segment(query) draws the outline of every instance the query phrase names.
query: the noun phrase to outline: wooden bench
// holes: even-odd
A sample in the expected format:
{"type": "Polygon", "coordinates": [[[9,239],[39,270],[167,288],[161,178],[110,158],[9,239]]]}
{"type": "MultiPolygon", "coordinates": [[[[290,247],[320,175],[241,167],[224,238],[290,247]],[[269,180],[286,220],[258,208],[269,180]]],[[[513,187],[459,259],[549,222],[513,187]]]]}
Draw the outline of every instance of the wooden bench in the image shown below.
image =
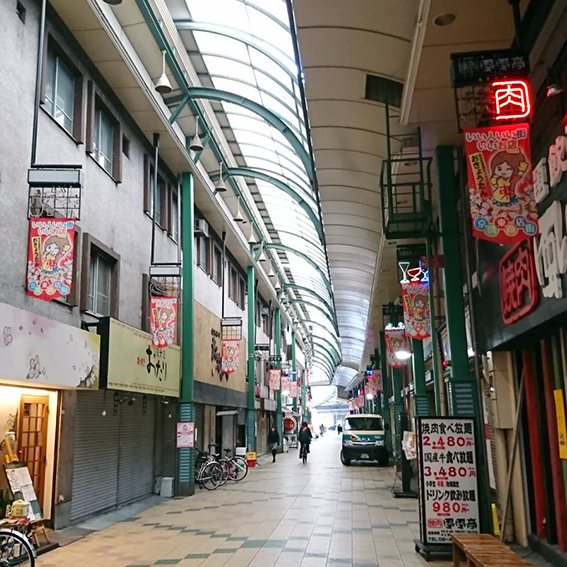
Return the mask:
{"type": "Polygon", "coordinates": [[[506,545],[491,535],[485,534],[453,534],[452,539],[453,545],[452,549],[453,563],[454,567],[460,567],[461,561],[465,561],[467,567],[510,567],[514,566],[523,567],[533,567],[533,565],[521,558],[506,545]]]}

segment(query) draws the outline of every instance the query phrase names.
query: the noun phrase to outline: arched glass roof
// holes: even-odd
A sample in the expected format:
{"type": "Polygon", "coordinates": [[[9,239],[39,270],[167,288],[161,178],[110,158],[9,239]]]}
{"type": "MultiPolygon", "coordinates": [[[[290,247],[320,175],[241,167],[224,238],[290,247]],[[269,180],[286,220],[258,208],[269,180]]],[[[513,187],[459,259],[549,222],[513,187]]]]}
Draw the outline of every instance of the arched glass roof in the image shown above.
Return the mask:
{"type": "MultiPolygon", "coordinates": [[[[272,232],[272,243],[265,243],[289,300],[288,309],[298,315],[313,338],[313,366],[321,368],[328,374],[340,361],[340,349],[334,303],[317,194],[312,182],[313,172],[300,157],[297,142],[294,149],[284,134],[256,112],[238,103],[223,100],[222,106],[246,169],[252,169],[262,174],[248,177],[245,171],[234,170],[231,174],[246,177],[260,196],[277,236],[272,232]]],[[[200,68],[205,67],[207,76],[214,88],[257,103],[281,120],[308,155],[310,149],[298,79],[299,73],[285,0],[185,0],[188,18],[175,20],[178,30],[191,56],[200,58],[200,68]]]]}

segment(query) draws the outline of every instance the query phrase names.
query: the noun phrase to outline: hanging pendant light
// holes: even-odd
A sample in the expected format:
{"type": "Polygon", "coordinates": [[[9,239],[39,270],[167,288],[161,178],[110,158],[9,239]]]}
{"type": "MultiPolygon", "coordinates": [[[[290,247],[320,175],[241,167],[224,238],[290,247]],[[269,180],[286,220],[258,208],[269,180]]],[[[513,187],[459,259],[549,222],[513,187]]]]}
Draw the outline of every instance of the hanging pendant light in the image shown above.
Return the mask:
{"type": "Polygon", "coordinates": [[[276,276],[275,272],[274,272],[272,264],[270,263],[269,271],[268,273],[268,277],[272,278],[276,276]]]}
{"type": "Polygon", "coordinates": [[[122,0],[102,0],[106,3],[110,5],[118,5],[122,3],[122,0]]]}
{"type": "Polygon", "coordinates": [[[223,168],[222,161],[219,165],[219,179],[216,181],[215,186],[215,191],[218,192],[226,192],[227,188],[224,182],[223,177],[223,168]]]}
{"type": "Polygon", "coordinates": [[[162,53],[162,73],[157,82],[155,87],[156,91],[162,94],[167,94],[171,93],[173,89],[169,80],[166,73],[166,63],[165,61],[166,53],[165,49],[162,53]]]}
{"type": "Polygon", "coordinates": [[[274,288],[277,291],[281,290],[281,286],[279,280],[276,280],[276,282],[274,288]]]}
{"type": "Polygon", "coordinates": [[[245,222],[244,216],[243,218],[242,212],[240,206],[240,199],[238,199],[237,211],[236,212],[233,217],[234,222],[243,223],[245,222]]]}
{"type": "Polygon", "coordinates": [[[263,249],[262,249],[260,254],[259,259],[260,262],[264,262],[268,261],[268,259],[265,254],[263,249]]]}
{"type": "Polygon", "coordinates": [[[254,233],[254,229],[252,224],[251,223],[250,234],[250,235],[248,239],[248,244],[252,245],[257,243],[257,240],[254,233]]]}
{"type": "Polygon", "coordinates": [[[195,152],[203,152],[204,147],[200,138],[199,133],[199,118],[197,115],[196,120],[195,134],[191,140],[190,144],[189,149],[195,152]]]}

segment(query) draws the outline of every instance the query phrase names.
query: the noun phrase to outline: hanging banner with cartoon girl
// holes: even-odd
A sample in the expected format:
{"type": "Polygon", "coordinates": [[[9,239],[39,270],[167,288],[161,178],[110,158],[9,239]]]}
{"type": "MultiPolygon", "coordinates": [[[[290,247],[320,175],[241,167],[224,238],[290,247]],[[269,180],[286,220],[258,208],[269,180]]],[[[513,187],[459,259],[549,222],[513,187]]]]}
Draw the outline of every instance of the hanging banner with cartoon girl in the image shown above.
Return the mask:
{"type": "Polygon", "coordinates": [[[289,393],[289,397],[293,399],[297,398],[298,390],[298,382],[296,381],[289,381],[288,383],[289,393]]]}
{"type": "Polygon", "coordinates": [[[401,368],[405,366],[406,361],[402,360],[396,356],[396,353],[400,351],[408,351],[409,349],[407,343],[404,326],[401,325],[397,327],[386,328],[385,333],[386,353],[387,365],[396,368],[401,368]]]}
{"type": "Polygon", "coordinates": [[[152,341],[153,345],[158,348],[163,348],[174,344],[175,342],[177,319],[177,297],[172,297],[151,296],[150,315],[152,341]]]}
{"type": "Polygon", "coordinates": [[[402,299],[404,316],[405,332],[410,338],[422,340],[431,336],[431,327],[429,297],[428,283],[424,282],[409,282],[402,285],[402,299]]]}
{"type": "Polygon", "coordinates": [[[464,131],[467,161],[469,193],[474,237],[502,244],[513,244],[533,236],[538,232],[537,211],[533,190],[530,145],[530,124],[511,124],[481,128],[472,128],[464,131]]]}
{"type": "Polygon", "coordinates": [[[239,370],[239,348],[240,342],[237,340],[222,340],[222,371],[229,375],[239,370]]]}
{"type": "Polygon", "coordinates": [[[281,371],[282,370],[276,369],[270,369],[269,374],[269,378],[270,390],[274,391],[278,391],[280,389],[281,371]]]}
{"type": "Polygon", "coordinates": [[[39,218],[31,218],[30,222],[28,266],[27,275],[27,291],[29,295],[48,301],[56,299],[65,298],[70,295],[72,288],[75,233],[75,221],[71,219],[39,218]]]}

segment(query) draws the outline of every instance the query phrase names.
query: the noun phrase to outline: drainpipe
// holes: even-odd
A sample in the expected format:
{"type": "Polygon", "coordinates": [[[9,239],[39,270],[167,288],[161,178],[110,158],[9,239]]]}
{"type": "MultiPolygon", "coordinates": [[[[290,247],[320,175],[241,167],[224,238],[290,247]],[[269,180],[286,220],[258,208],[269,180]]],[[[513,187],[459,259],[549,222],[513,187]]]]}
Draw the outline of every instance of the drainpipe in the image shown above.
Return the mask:
{"type": "MultiPolygon", "coordinates": [[[[179,415],[180,422],[195,422],[194,389],[194,322],[193,261],[194,239],[194,182],[192,173],[187,172],[182,175],[181,207],[182,211],[182,306],[181,322],[182,336],[182,356],[181,389],[179,415]]],[[[195,491],[195,448],[180,448],[178,452],[178,494],[182,496],[192,495],[195,491]]]]}
{"type": "Polygon", "coordinates": [[[31,167],[36,166],[38,127],[40,102],[41,94],[41,90],[43,79],[43,72],[46,18],[46,10],[47,0],[42,0],[40,18],[38,44],[37,54],[35,87],[34,108],[32,132],[31,161],[30,159],[31,167]]]}
{"type": "MultiPolygon", "coordinates": [[[[276,393],[276,402],[277,406],[276,411],[276,426],[280,441],[279,442],[278,452],[283,452],[283,423],[282,400],[281,375],[280,377],[279,388],[276,393]]],[[[274,317],[275,346],[276,364],[275,362],[276,369],[281,369],[281,362],[279,358],[281,355],[281,332],[280,309],[276,307],[274,317]]]]}

